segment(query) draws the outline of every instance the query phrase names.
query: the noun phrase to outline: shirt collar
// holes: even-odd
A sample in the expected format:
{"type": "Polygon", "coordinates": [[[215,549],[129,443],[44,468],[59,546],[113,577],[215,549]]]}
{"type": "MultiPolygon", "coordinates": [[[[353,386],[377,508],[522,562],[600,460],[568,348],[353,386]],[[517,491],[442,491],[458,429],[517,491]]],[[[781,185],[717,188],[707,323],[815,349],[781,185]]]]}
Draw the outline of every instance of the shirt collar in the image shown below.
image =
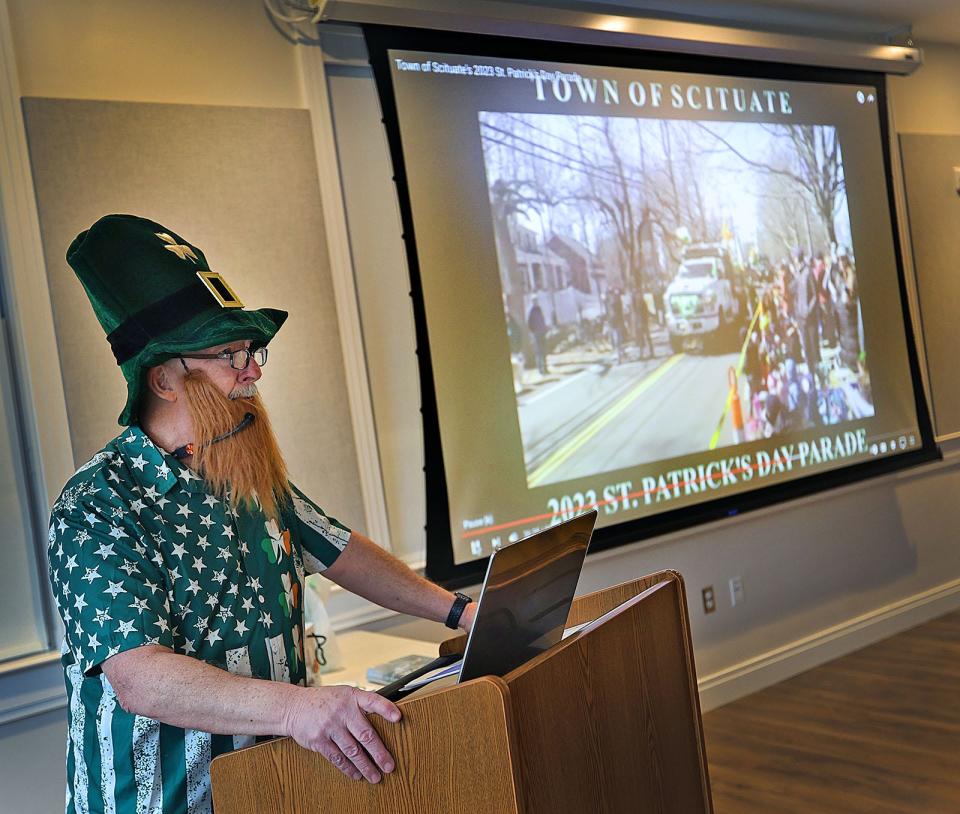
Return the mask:
{"type": "Polygon", "coordinates": [[[203,491],[203,480],[173,457],[162,450],[137,426],[131,426],[118,438],[118,446],[120,454],[136,482],[145,489],[152,488],[160,495],[166,494],[178,483],[184,488],[192,492],[203,491]]]}

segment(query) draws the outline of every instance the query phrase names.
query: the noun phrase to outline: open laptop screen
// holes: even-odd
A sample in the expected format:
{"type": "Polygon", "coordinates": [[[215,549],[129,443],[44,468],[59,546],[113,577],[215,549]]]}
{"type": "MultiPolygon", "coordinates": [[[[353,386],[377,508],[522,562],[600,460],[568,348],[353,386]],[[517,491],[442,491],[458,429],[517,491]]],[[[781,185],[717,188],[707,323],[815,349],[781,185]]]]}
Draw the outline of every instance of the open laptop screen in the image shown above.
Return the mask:
{"type": "Polygon", "coordinates": [[[595,509],[539,532],[499,550],[491,557],[475,621],[467,647],[459,681],[464,682],[483,675],[503,675],[560,641],[597,516],[595,509]]]}

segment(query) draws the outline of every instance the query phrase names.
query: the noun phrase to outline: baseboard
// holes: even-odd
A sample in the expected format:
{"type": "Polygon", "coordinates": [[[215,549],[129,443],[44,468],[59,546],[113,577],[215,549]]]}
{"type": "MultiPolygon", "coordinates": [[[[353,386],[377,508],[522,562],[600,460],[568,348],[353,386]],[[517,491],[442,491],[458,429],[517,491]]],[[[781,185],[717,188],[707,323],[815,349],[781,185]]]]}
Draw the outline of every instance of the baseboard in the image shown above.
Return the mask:
{"type": "Polygon", "coordinates": [[[698,684],[702,711],[708,711],[775,684],[807,670],[933,619],[960,607],[960,578],[845,621],[700,678],[698,684]]]}

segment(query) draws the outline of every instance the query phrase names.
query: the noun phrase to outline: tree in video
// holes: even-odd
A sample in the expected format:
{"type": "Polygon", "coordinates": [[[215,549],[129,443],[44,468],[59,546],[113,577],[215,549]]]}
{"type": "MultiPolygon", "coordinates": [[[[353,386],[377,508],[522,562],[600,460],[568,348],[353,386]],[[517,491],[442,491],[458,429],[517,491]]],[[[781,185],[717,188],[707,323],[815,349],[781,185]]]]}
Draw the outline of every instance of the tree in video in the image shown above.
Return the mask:
{"type": "Polygon", "coordinates": [[[479,119],[528,483],[531,487],[874,415],[841,152],[835,128],[827,126],[482,112],[479,119]]]}

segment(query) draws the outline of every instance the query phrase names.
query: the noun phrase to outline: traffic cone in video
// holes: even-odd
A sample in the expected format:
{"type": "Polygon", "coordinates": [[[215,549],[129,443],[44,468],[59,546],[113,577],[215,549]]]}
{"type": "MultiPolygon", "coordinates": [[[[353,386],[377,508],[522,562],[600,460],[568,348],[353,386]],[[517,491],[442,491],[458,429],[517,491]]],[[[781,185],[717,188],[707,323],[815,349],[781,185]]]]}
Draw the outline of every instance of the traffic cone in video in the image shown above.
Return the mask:
{"type": "Polygon", "coordinates": [[[737,375],[735,368],[731,366],[728,372],[728,378],[730,386],[730,405],[733,430],[734,443],[739,444],[744,440],[744,422],[740,399],[739,397],[737,375]]]}

